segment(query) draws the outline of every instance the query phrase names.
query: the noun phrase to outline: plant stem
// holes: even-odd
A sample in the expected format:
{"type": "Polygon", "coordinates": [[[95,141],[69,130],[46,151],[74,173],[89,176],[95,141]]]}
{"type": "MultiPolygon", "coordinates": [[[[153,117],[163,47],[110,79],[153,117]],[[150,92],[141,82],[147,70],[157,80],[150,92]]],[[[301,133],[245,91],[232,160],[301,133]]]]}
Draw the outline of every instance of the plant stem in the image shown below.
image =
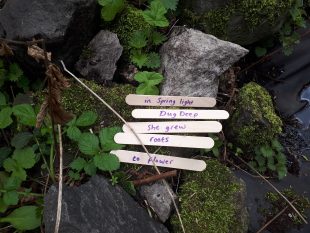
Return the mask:
{"type": "Polygon", "coordinates": [[[53,181],[54,182],[55,182],[55,178],[54,163],[54,143],[52,143],[50,151],[50,176],[53,181]]]}
{"type": "MultiPolygon", "coordinates": [[[[45,195],[36,193],[21,192],[17,192],[18,194],[28,196],[45,197],[43,196],[45,195]]],[[[5,190],[0,190],[0,193],[6,193],[9,191],[5,190]]]]}

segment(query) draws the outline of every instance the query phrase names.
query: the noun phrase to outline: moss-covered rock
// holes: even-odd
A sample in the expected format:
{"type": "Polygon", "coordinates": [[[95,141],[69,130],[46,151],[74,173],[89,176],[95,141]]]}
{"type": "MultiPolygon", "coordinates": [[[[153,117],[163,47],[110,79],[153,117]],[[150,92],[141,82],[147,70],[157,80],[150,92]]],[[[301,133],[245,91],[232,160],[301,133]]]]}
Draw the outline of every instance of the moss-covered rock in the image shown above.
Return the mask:
{"type": "Polygon", "coordinates": [[[128,5],[124,10],[123,12],[117,21],[110,26],[110,30],[117,34],[118,37],[122,46],[123,46],[123,54],[128,57],[130,48],[129,45],[129,41],[134,31],[141,30],[149,29],[150,27],[148,23],[146,23],[142,15],[142,11],[132,6],[128,5]]]}
{"type": "MultiPolygon", "coordinates": [[[[73,84],[70,88],[65,90],[63,94],[62,103],[66,110],[70,111],[75,114],[78,115],[85,111],[90,110],[96,111],[99,117],[98,122],[101,126],[106,127],[115,126],[119,126],[123,124],[116,116],[114,113],[113,113],[102,103],[87,90],[79,84],[73,84]]],[[[109,104],[126,120],[132,120],[131,113],[134,107],[127,105],[125,101],[125,97],[129,94],[135,93],[135,88],[130,85],[115,85],[111,87],[102,86],[95,83],[91,81],[83,81],[88,86],[95,92],[104,100],[109,104]]]]}
{"type": "Polygon", "coordinates": [[[249,150],[256,146],[267,144],[273,139],[277,137],[282,130],[282,122],[279,116],[275,112],[271,97],[266,89],[254,82],[250,82],[240,89],[239,95],[237,99],[236,108],[229,122],[229,126],[227,132],[231,139],[244,149],[249,150]]]}
{"type": "Polygon", "coordinates": [[[183,16],[185,23],[186,23],[193,27],[221,38],[227,40],[243,45],[251,44],[278,31],[284,22],[289,11],[295,0],[233,0],[215,1],[211,0],[201,1],[196,0],[192,1],[187,1],[183,0],[180,5],[183,10],[183,16]]]}
{"type": "MultiPolygon", "coordinates": [[[[186,173],[184,183],[181,187],[179,194],[181,214],[184,226],[187,233],[242,233],[247,232],[248,216],[245,204],[246,194],[245,184],[236,178],[228,168],[221,164],[216,160],[208,160],[206,170],[202,172],[194,172],[186,173]]],[[[173,216],[171,222],[173,228],[173,232],[177,233],[182,232],[177,216],[173,216]]]]}

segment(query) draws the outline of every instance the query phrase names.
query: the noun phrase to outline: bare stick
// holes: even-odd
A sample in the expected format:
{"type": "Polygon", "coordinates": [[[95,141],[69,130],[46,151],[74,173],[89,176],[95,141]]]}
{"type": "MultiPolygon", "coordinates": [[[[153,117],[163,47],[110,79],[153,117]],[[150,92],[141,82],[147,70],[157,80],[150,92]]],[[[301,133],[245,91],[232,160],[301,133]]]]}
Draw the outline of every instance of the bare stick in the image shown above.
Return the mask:
{"type": "Polygon", "coordinates": [[[133,183],[136,186],[147,184],[158,180],[163,179],[170,177],[173,177],[177,175],[177,171],[175,170],[171,170],[173,171],[170,171],[163,173],[152,176],[142,179],[138,180],[134,180],[133,183]]]}
{"type": "Polygon", "coordinates": [[[309,224],[308,223],[304,217],[302,215],[295,207],[281,192],[270,182],[255,169],[250,165],[247,163],[241,158],[237,156],[234,157],[238,158],[241,161],[251,169],[257,174],[279,194],[291,207],[298,215],[303,221],[305,224],[309,224]]]}
{"type": "Polygon", "coordinates": [[[63,151],[62,140],[61,127],[58,123],[59,144],[59,181],[58,194],[57,207],[57,211],[55,227],[54,233],[58,233],[60,224],[61,216],[62,200],[63,176],[63,151]]]}
{"type": "MultiPolygon", "coordinates": [[[[143,143],[139,136],[132,128],[122,116],[115,110],[105,101],[91,89],[86,85],[72,73],[67,69],[63,61],[62,60],[60,61],[62,65],[64,70],[69,74],[85,88],[91,93],[99,100],[117,116],[130,130],[134,135],[137,139],[149,157],[150,159],[151,157],[151,156],[149,152],[143,143]]],[[[173,195],[170,191],[170,189],[168,184],[164,179],[163,181],[170,196],[173,202],[177,215],[181,225],[182,231],[185,233],[185,228],[184,228],[180,213],[176,203],[174,199],[173,195]]],[[[153,160],[151,159],[153,165],[155,169],[158,174],[161,174],[158,168],[153,160]]]]}
{"type": "MultiPolygon", "coordinates": [[[[270,220],[260,229],[256,232],[258,233],[261,233],[262,232],[274,221],[286,211],[290,206],[286,206],[286,207],[281,210],[281,211],[270,220]]],[[[297,200],[294,200],[290,203],[293,203],[297,200]]]]}

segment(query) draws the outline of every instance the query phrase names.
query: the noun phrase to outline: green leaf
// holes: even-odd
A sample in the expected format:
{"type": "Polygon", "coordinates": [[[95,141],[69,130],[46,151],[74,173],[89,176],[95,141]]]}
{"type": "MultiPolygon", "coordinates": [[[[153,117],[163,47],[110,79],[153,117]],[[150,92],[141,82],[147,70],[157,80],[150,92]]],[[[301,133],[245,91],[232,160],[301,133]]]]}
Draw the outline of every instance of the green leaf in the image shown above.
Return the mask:
{"type": "Polygon", "coordinates": [[[7,107],[3,108],[0,112],[0,128],[3,129],[9,126],[13,121],[11,117],[12,111],[12,109],[10,107],[7,107]]]}
{"type": "Polygon", "coordinates": [[[18,87],[23,89],[24,93],[25,92],[29,91],[29,85],[30,83],[28,78],[23,75],[19,78],[19,79],[17,83],[17,85],[18,87]]]}
{"type": "Polygon", "coordinates": [[[81,152],[87,155],[94,155],[98,153],[100,149],[99,146],[99,141],[97,136],[93,134],[89,133],[82,133],[79,139],[78,144],[79,148],[81,152]]]}
{"type": "Polygon", "coordinates": [[[36,157],[34,152],[32,148],[30,147],[26,147],[28,148],[20,149],[16,149],[13,154],[12,158],[16,161],[19,167],[27,169],[32,168],[35,164],[36,162],[35,157],[36,157]]]}
{"type": "Polygon", "coordinates": [[[149,72],[145,71],[143,72],[138,72],[134,77],[134,79],[140,83],[146,82],[150,84],[151,85],[156,85],[161,83],[163,79],[163,77],[160,73],[154,72],[149,72]]]}
{"type": "Polygon", "coordinates": [[[8,191],[15,190],[19,188],[21,186],[22,180],[17,177],[13,176],[11,176],[5,181],[4,186],[3,188],[8,191]]]}
{"type": "Polygon", "coordinates": [[[125,146],[120,144],[115,143],[114,138],[115,134],[122,131],[120,127],[110,127],[108,128],[104,128],[100,130],[99,134],[99,138],[101,146],[103,150],[103,151],[108,152],[112,150],[118,150],[123,148],[125,146]]]}
{"type": "Polygon", "coordinates": [[[278,162],[278,164],[280,164],[285,165],[286,163],[286,158],[284,154],[280,153],[275,156],[278,162]]]}
{"type": "Polygon", "coordinates": [[[83,169],[86,164],[86,163],[85,159],[84,159],[80,157],[79,157],[76,159],[72,162],[71,162],[69,166],[73,169],[78,171],[79,172],[83,169]]]}
{"type": "Polygon", "coordinates": [[[262,146],[261,145],[260,150],[263,156],[269,158],[267,157],[272,157],[274,153],[273,152],[272,148],[271,148],[268,146],[262,146]]]}
{"type": "Polygon", "coordinates": [[[257,57],[261,57],[266,55],[267,53],[267,49],[262,47],[261,47],[257,46],[259,47],[255,47],[255,53],[257,57]]]}
{"type": "Polygon", "coordinates": [[[120,12],[124,7],[124,0],[98,0],[98,3],[103,7],[101,11],[101,17],[106,21],[111,21],[115,18],[116,14],[120,12]]]}
{"type": "Polygon", "coordinates": [[[76,126],[72,126],[68,127],[66,134],[67,134],[67,135],[71,140],[78,141],[82,133],[81,132],[76,126]]]}
{"type": "Polygon", "coordinates": [[[4,169],[8,172],[11,172],[15,171],[17,166],[18,166],[16,162],[16,161],[11,158],[7,158],[3,163],[3,165],[4,169]]]}
{"type": "Polygon", "coordinates": [[[25,125],[30,126],[35,126],[36,122],[36,115],[31,105],[27,104],[22,104],[18,105],[15,105],[13,108],[13,112],[15,116],[19,118],[19,122],[25,125]]]}
{"type": "Polygon", "coordinates": [[[255,159],[257,162],[259,166],[260,167],[265,166],[265,158],[259,155],[257,155],[256,154],[255,159]]]}
{"type": "Polygon", "coordinates": [[[0,150],[0,169],[3,165],[3,163],[6,158],[11,154],[11,148],[7,147],[1,147],[0,150]]]}
{"type": "Polygon", "coordinates": [[[34,206],[24,206],[17,209],[15,209],[12,213],[7,216],[3,218],[0,218],[0,222],[7,222],[11,224],[12,226],[18,230],[32,230],[38,228],[41,224],[41,217],[37,215],[38,211],[38,207],[34,206]]]}
{"type": "Polygon", "coordinates": [[[83,112],[81,116],[76,120],[76,125],[79,126],[89,126],[95,123],[97,119],[98,115],[95,112],[91,111],[85,111],[87,112],[83,112]]]}
{"type": "Polygon", "coordinates": [[[6,102],[6,98],[4,94],[0,91],[0,107],[2,105],[6,105],[7,103],[6,102]]]}
{"type": "Polygon", "coordinates": [[[159,90],[156,86],[150,85],[143,83],[141,84],[137,87],[136,92],[137,94],[146,95],[159,95],[159,90]]]}
{"type": "Polygon", "coordinates": [[[140,30],[133,32],[131,37],[129,43],[129,45],[133,48],[141,49],[142,48],[146,46],[147,44],[147,38],[145,32],[144,32],[140,30]]]}
{"type": "Polygon", "coordinates": [[[139,50],[132,50],[131,53],[131,58],[132,62],[140,68],[142,68],[145,64],[147,62],[148,58],[147,54],[144,53],[139,50]]]}
{"type": "Polygon", "coordinates": [[[160,0],[160,1],[167,10],[170,10],[168,9],[175,11],[177,7],[177,5],[179,0],[160,0]]]}
{"type": "Polygon", "coordinates": [[[16,134],[11,141],[11,145],[16,148],[19,149],[20,149],[27,145],[33,137],[33,135],[31,133],[27,132],[21,132],[17,134],[16,134]]]}
{"type": "Polygon", "coordinates": [[[283,147],[279,141],[275,139],[273,140],[272,141],[272,147],[278,151],[278,152],[282,152],[283,151],[283,147]]]}
{"type": "Polygon", "coordinates": [[[147,62],[145,64],[146,67],[149,68],[154,69],[160,67],[160,57],[158,53],[152,52],[148,54],[147,62]]]}
{"type": "Polygon", "coordinates": [[[154,31],[153,33],[152,31],[151,38],[152,44],[157,45],[159,45],[163,43],[167,38],[166,36],[156,31],[154,31]]]}
{"type": "Polygon", "coordinates": [[[274,161],[274,157],[268,157],[267,162],[267,166],[270,170],[275,171],[276,169],[275,162],[274,161]]]}
{"type": "Polygon", "coordinates": [[[2,198],[0,198],[0,213],[4,213],[6,211],[8,207],[9,206],[5,204],[2,198]]]}
{"type": "Polygon", "coordinates": [[[287,174],[287,168],[285,166],[281,165],[282,166],[277,165],[277,169],[276,167],[278,175],[279,180],[280,179],[283,179],[287,174]]]}
{"type": "Polygon", "coordinates": [[[21,76],[23,75],[23,71],[22,71],[17,63],[12,63],[11,65],[10,63],[8,77],[10,81],[18,81],[21,76]]]}
{"type": "Polygon", "coordinates": [[[167,27],[169,24],[169,22],[165,16],[165,14],[167,11],[165,7],[163,5],[159,0],[154,0],[156,1],[152,1],[149,10],[145,10],[142,14],[146,22],[153,26],[163,27],[167,27]]]}
{"type": "Polygon", "coordinates": [[[84,170],[86,174],[92,176],[96,174],[97,169],[95,165],[93,160],[89,160],[91,161],[88,161],[84,168],[84,170]]]}
{"type": "Polygon", "coordinates": [[[80,179],[80,175],[79,172],[75,172],[71,170],[70,170],[68,174],[71,179],[76,181],[80,179]]]}
{"type": "Polygon", "coordinates": [[[18,194],[17,192],[13,190],[14,191],[9,191],[3,194],[3,200],[6,205],[14,205],[18,204],[19,198],[18,194]]]}
{"type": "Polygon", "coordinates": [[[129,181],[123,181],[125,182],[121,182],[120,184],[123,189],[128,193],[133,196],[137,195],[136,194],[136,190],[134,185],[133,182],[129,181]]]}
{"type": "Polygon", "coordinates": [[[119,169],[120,165],[120,164],[119,160],[117,156],[112,154],[99,154],[94,157],[94,163],[96,167],[103,171],[113,171],[119,169]]]}

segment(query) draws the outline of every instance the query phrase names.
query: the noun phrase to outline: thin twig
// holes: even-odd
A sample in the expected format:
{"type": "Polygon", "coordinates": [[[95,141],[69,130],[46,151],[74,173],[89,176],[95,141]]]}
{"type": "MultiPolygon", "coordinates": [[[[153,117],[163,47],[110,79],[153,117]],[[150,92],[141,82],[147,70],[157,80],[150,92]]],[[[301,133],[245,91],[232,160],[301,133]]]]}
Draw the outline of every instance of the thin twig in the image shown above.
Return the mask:
{"type": "Polygon", "coordinates": [[[175,170],[171,170],[173,171],[170,171],[163,173],[155,175],[153,175],[153,176],[138,180],[134,180],[133,183],[136,186],[147,184],[158,180],[163,179],[170,177],[175,177],[177,175],[177,171],[175,170]]]}
{"type": "MultiPolygon", "coordinates": [[[[91,93],[99,100],[117,116],[130,130],[134,135],[137,139],[142,147],[149,157],[150,158],[152,157],[139,136],[132,128],[122,116],[116,111],[105,101],[91,89],[86,85],[72,73],[67,69],[63,61],[62,60],[60,61],[62,65],[64,70],[69,74],[85,88],[91,93]]],[[[185,233],[185,229],[183,224],[179,210],[176,203],[173,195],[170,190],[170,188],[168,184],[164,179],[163,181],[170,196],[172,200],[178,217],[183,233],[185,233]]],[[[161,174],[158,168],[153,160],[151,160],[152,162],[152,164],[158,174],[161,174]]]]}
{"type": "Polygon", "coordinates": [[[63,158],[62,160],[63,155],[62,136],[61,131],[61,127],[58,123],[59,144],[59,181],[58,194],[57,207],[57,211],[55,227],[54,233],[58,233],[60,224],[61,216],[62,198],[63,179],[63,158]]]}
{"type": "MultiPolygon", "coordinates": [[[[262,232],[274,221],[286,211],[290,206],[286,206],[286,207],[281,210],[281,211],[270,220],[260,229],[256,232],[258,233],[261,233],[262,232]]],[[[293,203],[297,200],[294,200],[290,203],[293,203]]]]}
{"type": "Polygon", "coordinates": [[[303,221],[305,224],[309,224],[308,223],[304,217],[302,215],[295,207],[281,192],[270,182],[255,169],[249,164],[247,163],[241,158],[237,156],[234,156],[237,158],[243,163],[246,165],[252,170],[259,176],[268,184],[285,200],[292,208],[298,215],[303,221]]]}

